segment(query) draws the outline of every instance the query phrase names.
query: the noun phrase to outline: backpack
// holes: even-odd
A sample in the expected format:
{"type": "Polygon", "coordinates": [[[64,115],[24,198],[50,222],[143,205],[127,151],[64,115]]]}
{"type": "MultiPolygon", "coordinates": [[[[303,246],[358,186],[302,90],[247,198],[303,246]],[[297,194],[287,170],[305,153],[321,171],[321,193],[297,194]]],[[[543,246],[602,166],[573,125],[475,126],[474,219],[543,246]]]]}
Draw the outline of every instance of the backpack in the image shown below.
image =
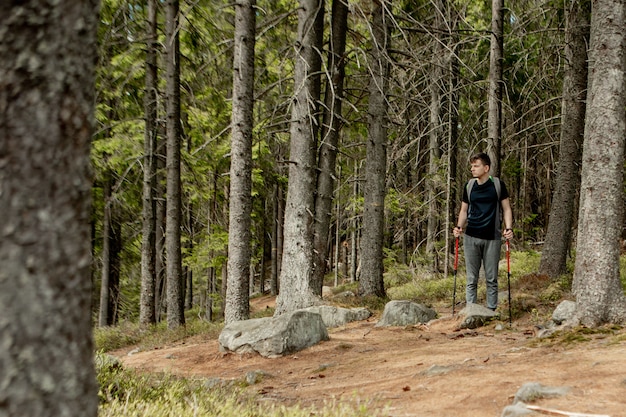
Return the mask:
{"type": "MultiPolygon", "coordinates": [[[[500,179],[497,177],[490,177],[492,176],[488,177],[494,182],[494,184],[497,194],[498,200],[498,204],[500,204],[501,188],[500,179]]],[[[471,204],[471,191],[473,187],[477,182],[477,178],[471,178],[466,185],[468,200],[471,204]]]]}

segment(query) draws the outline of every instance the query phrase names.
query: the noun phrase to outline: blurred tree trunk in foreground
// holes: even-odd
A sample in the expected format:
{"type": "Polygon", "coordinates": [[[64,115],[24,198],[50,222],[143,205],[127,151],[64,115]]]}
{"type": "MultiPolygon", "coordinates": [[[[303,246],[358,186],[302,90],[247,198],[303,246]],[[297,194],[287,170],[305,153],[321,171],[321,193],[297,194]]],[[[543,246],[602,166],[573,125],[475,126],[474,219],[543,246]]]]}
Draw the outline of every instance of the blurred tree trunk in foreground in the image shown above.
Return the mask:
{"type": "Polygon", "coordinates": [[[93,123],[94,87],[94,68],[96,60],[96,30],[98,22],[98,2],[94,0],[78,2],[32,1],[0,6],[0,175],[0,211],[3,217],[0,245],[0,330],[2,341],[0,356],[0,416],[97,416],[98,401],[93,358],[91,300],[90,210],[91,198],[90,147],[93,123]]]}

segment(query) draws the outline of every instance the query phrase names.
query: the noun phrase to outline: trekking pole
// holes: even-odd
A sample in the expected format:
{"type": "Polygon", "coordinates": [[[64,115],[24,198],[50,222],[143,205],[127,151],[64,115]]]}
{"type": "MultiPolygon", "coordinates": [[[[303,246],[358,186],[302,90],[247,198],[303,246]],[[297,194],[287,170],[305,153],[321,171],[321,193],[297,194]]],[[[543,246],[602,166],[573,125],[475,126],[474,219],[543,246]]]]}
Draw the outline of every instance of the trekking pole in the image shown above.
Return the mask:
{"type": "Polygon", "coordinates": [[[507,271],[508,291],[508,295],[509,317],[509,322],[511,328],[512,326],[512,317],[511,294],[511,287],[510,278],[511,274],[510,263],[510,244],[508,239],[507,238],[505,242],[506,246],[506,251],[507,271]]]}
{"type": "Polygon", "coordinates": [[[455,252],[454,263],[453,274],[454,278],[453,295],[452,311],[452,315],[453,317],[455,313],[456,295],[456,290],[457,284],[456,286],[457,276],[458,259],[459,247],[459,239],[457,236],[455,239],[455,252]]]}

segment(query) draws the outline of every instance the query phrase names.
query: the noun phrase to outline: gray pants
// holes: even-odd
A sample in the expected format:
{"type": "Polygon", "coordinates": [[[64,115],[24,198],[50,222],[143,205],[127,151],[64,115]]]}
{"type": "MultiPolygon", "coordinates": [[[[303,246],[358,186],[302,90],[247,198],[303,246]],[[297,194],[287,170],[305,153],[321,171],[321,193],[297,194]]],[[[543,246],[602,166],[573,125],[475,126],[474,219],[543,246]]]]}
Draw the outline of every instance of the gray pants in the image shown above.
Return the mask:
{"type": "Polygon", "coordinates": [[[500,258],[501,248],[501,240],[487,240],[465,235],[463,241],[467,280],[466,291],[466,303],[477,303],[477,290],[481,263],[484,268],[486,281],[487,297],[487,307],[493,310],[496,309],[498,302],[498,266],[500,258]]]}

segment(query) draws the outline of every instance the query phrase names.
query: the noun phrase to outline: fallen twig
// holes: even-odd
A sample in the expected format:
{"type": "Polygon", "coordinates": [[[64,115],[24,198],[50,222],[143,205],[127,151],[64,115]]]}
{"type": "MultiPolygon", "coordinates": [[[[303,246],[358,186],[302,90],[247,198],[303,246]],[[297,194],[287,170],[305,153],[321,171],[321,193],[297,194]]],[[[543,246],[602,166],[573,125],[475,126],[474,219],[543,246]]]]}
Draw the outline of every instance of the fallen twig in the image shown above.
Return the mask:
{"type": "Polygon", "coordinates": [[[533,405],[526,405],[525,407],[529,409],[543,413],[562,416],[573,417],[612,417],[608,415],[577,413],[545,408],[533,405]]]}

